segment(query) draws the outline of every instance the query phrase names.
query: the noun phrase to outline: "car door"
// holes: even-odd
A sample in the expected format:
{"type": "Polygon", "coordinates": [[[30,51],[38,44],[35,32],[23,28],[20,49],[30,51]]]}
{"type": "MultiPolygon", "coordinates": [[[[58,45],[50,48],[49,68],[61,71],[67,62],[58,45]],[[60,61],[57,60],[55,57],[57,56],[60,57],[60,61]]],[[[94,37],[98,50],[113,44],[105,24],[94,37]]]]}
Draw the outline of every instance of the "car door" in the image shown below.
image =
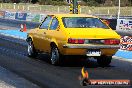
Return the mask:
{"type": "Polygon", "coordinates": [[[37,42],[38,42],[38,46],[39,44],[38,48],[40,51],[44,51],[45,52],[46,51],[45,48],[47,44],[46,41],[47,37],[46,39],[46,34],[47,32],[52,19],[52,16],[47,16],[40,26],[39,26],[38,30],[38,34],[37,32],[39,38],[37,42]]]}
{"type": "Polygon", "coordinates": [[[55,17],[52,19],[52,21],[50,25],[49,29],[46,34],[47,41],[47,45],[46,46],[47,52],[50,52],[51,47],[50,44],[52,42],[58,43],[59,42],[63,39],[64,39],[64,36],[61,30],[60,31],[60,27],[58,19],[55,17]]]}

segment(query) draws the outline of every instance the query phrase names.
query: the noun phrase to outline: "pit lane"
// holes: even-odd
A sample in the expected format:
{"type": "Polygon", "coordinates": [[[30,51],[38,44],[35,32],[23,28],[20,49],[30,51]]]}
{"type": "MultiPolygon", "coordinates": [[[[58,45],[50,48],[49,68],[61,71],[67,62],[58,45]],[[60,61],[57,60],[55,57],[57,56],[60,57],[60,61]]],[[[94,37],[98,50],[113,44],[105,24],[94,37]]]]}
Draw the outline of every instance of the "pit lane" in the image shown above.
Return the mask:
{"type": "MultiPolygon", "coordinates": [[[[131,67],[132,69],[132,63],[130,62],[124,61],[117,59],[113,59],[111,65],[107,67],[101,67],[95,62],[97,61],[89,60],[85,61],[87,60],[76,59],[75,57],[69,58],[63,62],[60,66],[54,66],[49,63],[48,56],[47,56],[43,54],[40,55],[36,58],[31,58],[27,57],[27,46],[26,41],[0,35],[0,65],[5,68],[13,72],[30,81],[36,84],[42,88],[80,88],[80,82],[78,78],[81,74],[81,69],[84,65],[85,69],[89,72],[89,77],[92,79],[128,79],[132,80],[132,72],[131,67]]],[[[118,88],[128,88],[126,87],[116,87],[118,88]]],[[[114,88],[116,88],[115,87],[111,87],[114,88]]]]}

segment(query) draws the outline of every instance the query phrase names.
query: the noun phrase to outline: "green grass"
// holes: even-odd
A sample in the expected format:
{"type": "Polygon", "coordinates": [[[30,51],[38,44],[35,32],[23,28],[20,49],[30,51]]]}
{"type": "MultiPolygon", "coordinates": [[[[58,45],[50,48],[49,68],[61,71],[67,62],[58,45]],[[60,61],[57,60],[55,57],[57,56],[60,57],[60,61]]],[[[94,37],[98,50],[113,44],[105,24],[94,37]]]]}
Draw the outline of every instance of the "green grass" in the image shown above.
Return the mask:
{"type": "MultiPolygon", "coordinates": [[[[32,12],[37,12],[41,13],[41,12],[45,13],[43,12],[49,13],[47,12],[54,13],[69,13],[69,6],[60,6],[44,5],[40,5],[26,4],[22,3],[18,4],[15,5],[15,10],[14,8],[14,4],[8,3],[0,3],[0,9],[3,10],[12,10],[19,11],[17,10],[22,11],[20,10],[24,11],[28,11],[28,10],[32,12]]],[[[118,7],[113,7],[115,6],[111,7],[95,7],[81,6],[81,13],[86,14],[102,14],[113,15],[117,15],[118,9],[118,7]]],[[[121,15],[124,16],[132,16],[132,7],[121,7],[121,15]]]]}

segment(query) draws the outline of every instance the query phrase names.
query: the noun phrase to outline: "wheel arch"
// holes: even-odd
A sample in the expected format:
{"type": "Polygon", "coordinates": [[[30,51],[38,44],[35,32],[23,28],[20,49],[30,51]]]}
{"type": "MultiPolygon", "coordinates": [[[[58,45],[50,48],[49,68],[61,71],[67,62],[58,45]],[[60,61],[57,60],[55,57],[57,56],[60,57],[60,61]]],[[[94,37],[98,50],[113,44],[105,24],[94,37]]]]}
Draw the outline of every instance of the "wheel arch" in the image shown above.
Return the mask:
{"type": "Polygon", "coordinates": [[[58,48],[57,44],[55,42],[51,42],[50,45],[52,47],[57,47],[58,48]]]}
{"type": "Polygon", "coordinates": [[[58,44],[55,38],[52,38],[50,44],[51,48],[54,44],[57,48],[58,46],[58,44]]]}
{"type": "Polygon", "coordinates": [[[29,35],[28,35],[26,40],[28,43],[29,40],[33,41],[33,37],[29,35]]]}

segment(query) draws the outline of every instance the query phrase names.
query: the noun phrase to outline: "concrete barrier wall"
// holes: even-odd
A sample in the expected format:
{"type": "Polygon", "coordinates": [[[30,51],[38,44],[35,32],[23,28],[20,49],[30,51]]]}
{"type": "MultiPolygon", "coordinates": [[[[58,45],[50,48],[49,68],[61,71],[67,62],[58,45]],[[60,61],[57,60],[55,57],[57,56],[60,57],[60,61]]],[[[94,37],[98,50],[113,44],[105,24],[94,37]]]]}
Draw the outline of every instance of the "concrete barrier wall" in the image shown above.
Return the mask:
{"type": "Polygon", "coordinates": [[[3,25],[8,26],[20,28],[21,23],[22,24],[26,24],[27,29],[30,29],[38,27],[40,23],[39,22],[35,22],[25,21],[18,20],[8,19],[0,18],[0,23],[3,23],[3,25]]]}
{"type": "Polygon", "coordinates": [[[1,25],[9,26],[14,27],[20,28],[20,25],[23,24],[23,25],[26,24],[27,28],[30,29],[37,27],[39,26],[37,25],[41,24],[39,23],[43,21],[43,20],[46,16],[46,14],[39,14],[31,13],[27,12],[29,13],[23,12],[16,12],[4,11],[0,11],[0,21],[1,25]]]}
{"type": "Polygon", "coordinates": [[[16,12],[4,11],[0,11],[0,18],[11,19],[21,20],[26,21],[36,22],[40,22],[43,21],[43,20],[46,16],[46,14],[41,14],[26,12],[16,12]]]}

